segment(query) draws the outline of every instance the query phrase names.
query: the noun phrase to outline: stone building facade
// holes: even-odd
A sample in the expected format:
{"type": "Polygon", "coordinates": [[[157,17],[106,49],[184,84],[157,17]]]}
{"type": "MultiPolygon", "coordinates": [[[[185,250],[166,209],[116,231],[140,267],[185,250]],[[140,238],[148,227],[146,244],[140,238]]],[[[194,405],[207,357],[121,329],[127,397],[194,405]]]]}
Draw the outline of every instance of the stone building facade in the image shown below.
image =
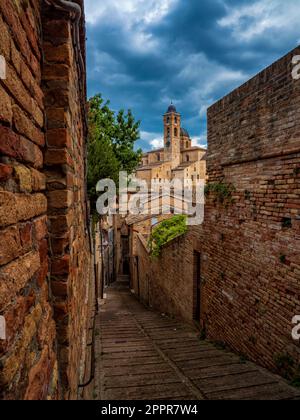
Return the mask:
{"type": "Polygon", "coordinates": [[[136,173],[137,178],[147,181],[149,187],[152,180],[172,180],[175,178],[183,180],[188,179],[194,181],[206,179],[206,163],[205,158],[206,154],[206,150],[196,146],[192,146],[192,141],[186,129],[182,128],[181,123],[181,116],[177,111],[175,105],[170,105],[163,118],[164,126],[164,148],[149,152],[143,155],[141,164],[136,173]]]}
{"type": "Polygon", "coordinates": [[[78,0],[67,9],[62,8],[60,1],[18,1],[8,0],[0,3],[0,28],[1,34],[0,53],[6,60],[6,78],[0,81],[0,316],[5,325],[6,340],[0,340],[0,399],[76,399],[83,393],[79,386],[88,380],[90,373],[89,327],[94,307],[94,298],[87,202],[85,186],[86,97],[85,82],[85,38],[83,0],[78,0]]]}
{"type": "Polygon", "coordinates": [[[284,375],[297,369],[300,364],[300,344],[292,338],[293,318],[300,313],[300,111],[300,80],[292,78],[292,60],[294,55],[300,55],[299,47],[208,109],[208,146],[207,159],[208,181],[204,223],[200,226],[191,227],[186,235],[165,246],[160,259],[155,261],[150,259],[145,239],[140,233],[134,257],[140,270],[133,271],[134,283],[140,285],[136,292],[144,302],[159,310],[198,324],[208,338],[225,343],[242,355],[260,364],[284,375]]]}

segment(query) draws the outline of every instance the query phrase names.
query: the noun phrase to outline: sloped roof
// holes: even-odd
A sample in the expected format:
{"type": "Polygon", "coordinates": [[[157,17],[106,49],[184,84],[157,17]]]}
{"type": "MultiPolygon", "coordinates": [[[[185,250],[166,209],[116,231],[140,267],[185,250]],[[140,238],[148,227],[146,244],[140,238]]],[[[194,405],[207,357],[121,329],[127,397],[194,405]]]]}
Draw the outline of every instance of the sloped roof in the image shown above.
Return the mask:
{"type": "Polygon", "coordinates": [[[181,128],[180,133],[181,131],[181,136],[190,138],[188,131],[184,128],[181,128]]]}
{"type": "Polygon", "coordinates": [[[205,152],[208,150],[203,148],[202,148],[198,146],[194,146],[186,149],[181,150],[184,152],[192,151],[196,151],[196,150],[205,152]]]}

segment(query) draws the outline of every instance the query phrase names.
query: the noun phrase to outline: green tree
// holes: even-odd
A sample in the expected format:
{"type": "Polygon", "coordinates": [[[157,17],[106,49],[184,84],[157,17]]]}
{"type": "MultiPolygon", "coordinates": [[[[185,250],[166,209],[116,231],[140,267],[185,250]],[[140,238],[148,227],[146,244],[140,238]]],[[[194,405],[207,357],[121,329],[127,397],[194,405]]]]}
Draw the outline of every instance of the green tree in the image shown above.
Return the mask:
{"type": "Polygon", "coordinates": [[[88,118],[89,126],[88,151],[88,166],[87,177],[88,191],[93,210],[95,207],[95,203],[97,199],[96,186],[99,180],[109,178],[118,183],[119,163],[114,152],[111,141],[111,137],[113,122],[114,120],[112,111],[109,108],[107,103],[102,100],[101,96],[97,95],[89,102],[89,114],[88,118]]]}
{"type": "Polygon", "coordinates": [[[128,110],[127,114],[125,114],[124,110],[120,110],[117,116],[115,127],[115,135],[113,141],[113,145],[116,157],[120,163],[121,170],[127,171],[130,175],[134,172],[140,162],[142,153],[141,148],[137,151],[134,150],[135,143],[139,138],[139,131],[140,121],[136,122],[132,114],[131,110],[128,110]]]}
{"type": "Polygon", "coordinates": [[[111,110],[109,101],[105,102],[100,93],[89,100],[89,114],[88,118],[89,124],[88,155],[88,191],[94,209],[94,202],[97,200],[96,187],[97,182],[101,179],[110,178],[118,185],[118,179],[119,171],[124,170],[131,174],[135,171],[140,161],[142,153],[140,149],[135,152],[135,144],[139,137],[139,131],[140,121],[136,122],[130,110],[125,114],[124,110],[119,111],[117,115],[111,110]]]}

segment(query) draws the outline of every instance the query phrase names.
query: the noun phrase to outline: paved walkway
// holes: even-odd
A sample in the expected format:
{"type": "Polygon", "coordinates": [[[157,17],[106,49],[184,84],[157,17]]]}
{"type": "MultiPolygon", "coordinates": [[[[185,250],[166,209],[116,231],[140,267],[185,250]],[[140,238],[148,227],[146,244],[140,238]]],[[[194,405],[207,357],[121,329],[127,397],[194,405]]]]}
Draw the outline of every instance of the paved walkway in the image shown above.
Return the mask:
{"type": "Polygon", "coordinates": [[[239,357],[225,350],[218,349],[207,341],[200,341],[197,332],[190,327],[147,310],[130,293],[125,282],[120,282],[109,290],[106,302],[101,308],[100,315],[97,321],[97,357],[95,398],[102,400],[217,400],[221,399],[246,400],[263,400],[300,399],[300,392],[286,384],[282,379],[251,363],[243,363],[239,357]]]}

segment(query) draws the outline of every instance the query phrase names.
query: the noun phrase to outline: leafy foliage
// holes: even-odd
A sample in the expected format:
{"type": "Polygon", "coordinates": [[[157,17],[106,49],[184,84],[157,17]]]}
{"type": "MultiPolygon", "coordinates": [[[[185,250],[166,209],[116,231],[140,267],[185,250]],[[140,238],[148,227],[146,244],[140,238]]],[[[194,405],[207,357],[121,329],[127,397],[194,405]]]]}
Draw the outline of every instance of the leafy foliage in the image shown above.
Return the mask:
{"type": "Polygon", "coordinates": [[[149,244],[151,256],[157,258],[160,256],[162,248],[166,244],[176,238],[185,234],[188,230],[187,223],[187,217],[183,215],[179,215],[163,221],[156,227],[153,230],[149,240],[149,244]]]}
{"type": "Polygon", "coordinates": [[[134,149],[135,142],[139,139],[139,130],[140,122],[136,122],[130,109],[126,115],[125,114],[124,110],[120,110],[117,116],[117,122],[115,126],[115,130],[113,142],[113,147],[116,157],[120,163],[120,166],[122,170],[126,171],[130,174],[132,174],[140,163],[142,152],[140,149],[136,152],[134,149]]]}
{"type": "Polygon", "coordinates": [[[89,118],[88,161],[88,193],[94,209],[94,203],[97,199],[96,186],[99,180],[108,178],[111,179],[118,185],[119,175],[119,171],[127,171],[130,175],[135,171],[140,161],[142,153],[140,149],[135,152],[135,144],[139,137],[139,131],[140,121],[136,122],[130,109],[126,115],[124,110],[119,111],[117,115],[109,107],[109,101],[105,102],[99,94],[90,99],[89,104],[89,118]]]}
{"type": "Polygon", "coordinates": [[[235,191],[235,187],[231,184],[219,183],[211,183],[205,186],[205,195],[207,196],[211,193],[212,193],[216,196],[216,200],[214,201],[217,201],[222,204],[224,203],[227,204],[231,203],[233,201],[232,196],[232,195],[235,191]]]}

